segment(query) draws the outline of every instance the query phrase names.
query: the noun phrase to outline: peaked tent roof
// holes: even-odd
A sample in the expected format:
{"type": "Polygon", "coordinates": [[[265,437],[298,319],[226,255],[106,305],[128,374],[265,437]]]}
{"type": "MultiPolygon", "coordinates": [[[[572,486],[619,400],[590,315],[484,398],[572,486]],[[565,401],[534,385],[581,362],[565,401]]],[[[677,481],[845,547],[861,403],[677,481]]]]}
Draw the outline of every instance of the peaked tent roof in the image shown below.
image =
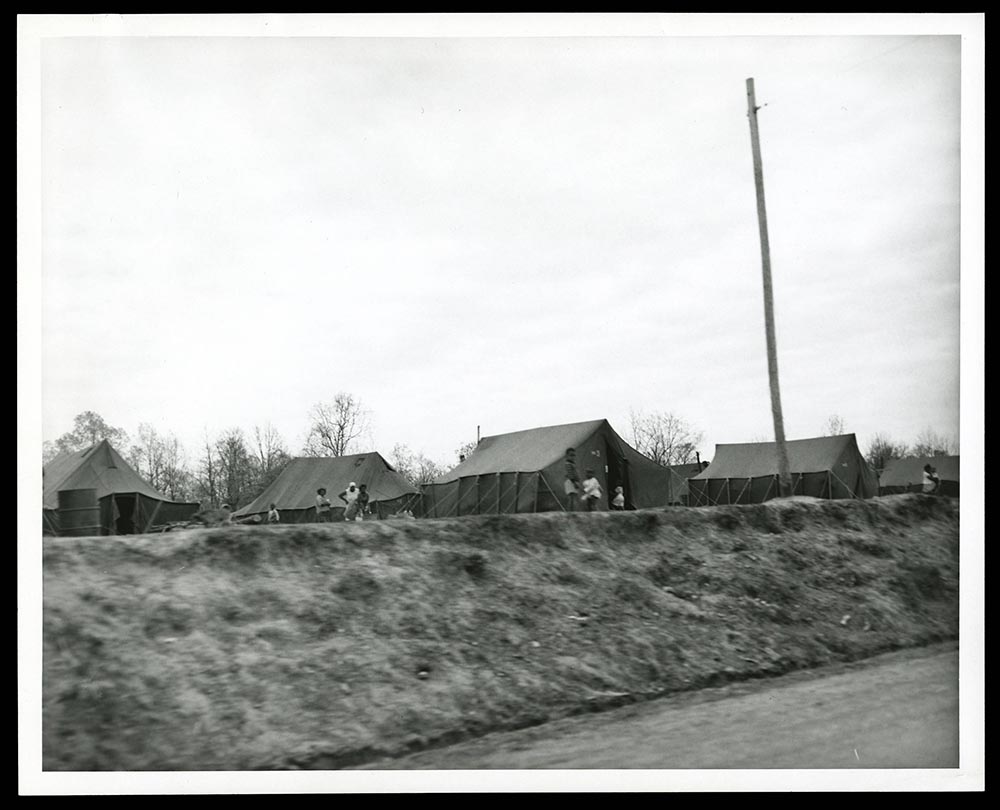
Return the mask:
{"type": "Polygon", "coordinates": [[[938,456],[934,457],[913,457],[890,460],[878,478],[880,487],[905,487],[909,485],[921,483],[923,478],[923,467],[927,464],[931,464],[936,470],[939,477],[942,481],[959,481],[960,461],[960,456],[938,456]]]}
{"type": "Polygon", "coordinates": [[[138,493],[154,499],[169,502],[169,498],[146,482],[120,455],[106,439],[84,450],[60,454],[43,467],[43,509],[58,509],[58,493],[63,490],[82,489],[95,489],[98,499],[114,494],[138,493]]]}
{"type": "Polygon", "coordinates": [[[582,475],[592,465],[603,490],[602,503],[606,504],[614,485],[623,485],[627,508],[655,507],[681,501],[688,481],[677,471],[654,462],[624,441],[605,419],[529,429],[484,437],[470,456],[462,463],[423,487],[424,507],[429,516],[547,511],[566,509],[563,492],[565,450],[572,448],[577,452],[578,472],[582,475]]]}
{"type": "MultiPolygon", "coordinates": [[[[696,480],[735,478],[755,478],[777,474],[776,444],[772,442],[736,444],[717,444],[715,456],[708,468],[692,478],[696,480]]],[[[846,451],[852,448],[857,452],[857,445],[854,433],[842,435],[786,441],[790,472],[796,473],[808,473],[832,470],[846,451]]]]}
{"type": "MultiPolygon", "coordinates": [[[[584,422],[536,428],[491,436],[483,437],[473,453],[462,463],[434,480],[434,484],[447,483],[463,477],[498,472],[531,472],[543,469],[563,458],[568,448],[578,446],[606,423],[605,419],[584,422]]],[[[648,462],[653,463],[623,442],[624,447],[648,462]]]]}
{"type": "Polygon", "coordinates": [[[275,503],[279,511],[285,510],[312,509],[315,505],[316,490],[324,486],[332,500],[352,482],[366,485],[372,502],[388,501],[407,495],[419,494],[419,490],[414,487],[376,452],[361,454],[328,458],[300,457],[292,459],[271,485],[252,502],[236,511],[234,515],[241,516],[267,512],[271,503],[275,503]]]}

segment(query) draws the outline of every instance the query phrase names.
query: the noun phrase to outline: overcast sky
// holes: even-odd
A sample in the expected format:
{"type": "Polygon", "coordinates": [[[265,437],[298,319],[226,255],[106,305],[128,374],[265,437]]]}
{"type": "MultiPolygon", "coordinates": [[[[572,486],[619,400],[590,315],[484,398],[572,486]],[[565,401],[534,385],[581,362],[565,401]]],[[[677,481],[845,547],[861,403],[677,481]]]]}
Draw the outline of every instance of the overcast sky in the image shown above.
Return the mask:
{"type": "Polygon", "coordinates": [[[71,428],[74,415],[89,409],[132,434],[141,421],[178,437],[194,455],[205,434],[272,423],[298,453],[312,404],[349,391],[371,411],[374,446],[386,455],[397,442],[449,464],[458,446],[481,435],[606,417],[626,437],[630,410],[673,412],[704,434],[701,455],[710,459],[715,444],[773,438],[766,360],[759,239],[744,81],[755,78],[772,261],[782,402],[788,439],[819,435],[834,413],[866,444],[877,431],[908,442],[926,428],[959,438],[961,41],[957,35],[881,35],[864,36],[342,37],[78,37],[41,42],[41,331],[42,437],[51,440],[71,428]]]}

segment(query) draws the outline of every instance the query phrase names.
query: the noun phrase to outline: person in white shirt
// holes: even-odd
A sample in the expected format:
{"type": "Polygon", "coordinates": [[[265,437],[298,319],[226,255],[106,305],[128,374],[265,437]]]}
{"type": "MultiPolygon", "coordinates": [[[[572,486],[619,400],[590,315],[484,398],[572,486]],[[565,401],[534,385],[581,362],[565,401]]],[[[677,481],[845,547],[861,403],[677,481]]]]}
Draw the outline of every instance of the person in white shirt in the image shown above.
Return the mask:
{"type": "Polygon", "coordinates": [[[338,497],[346,504],[345,514],[344,516],[346,521],[353,521],[357,518],[358,512],[358,500],[360,492],[355,482],[351,482],[346,490],[340,493],[338,497]]]}
{"type": "Polygon", "coordinates": [[[925,494],[933,494],[938,490],[940,483],[940,479],[935,470],[930,464],[925,464],[923,471],[922,489],[925,494]]]}
{"type": "Polygon", "coordinates": [[[280,523],[280,515],[276,507],[276,504],[272,503],[271,502],[267,517],[267,523],[280,523]]]}
{"type": "Polygon", "coordinates": [[[587,511],[594,511],[598,506],[602,493],[599,481],[596,478],[592,469],[586,469],[586,478],[583,482],[583,498],[585,502],[587,511]]]}
{"type": "Polygon", "coordinates": [[[617,486],[615,489],[615,494],[611,502],[611,509],[618,511],[623,511],[625,507],[625,500],[622,486],[617,486]]]}

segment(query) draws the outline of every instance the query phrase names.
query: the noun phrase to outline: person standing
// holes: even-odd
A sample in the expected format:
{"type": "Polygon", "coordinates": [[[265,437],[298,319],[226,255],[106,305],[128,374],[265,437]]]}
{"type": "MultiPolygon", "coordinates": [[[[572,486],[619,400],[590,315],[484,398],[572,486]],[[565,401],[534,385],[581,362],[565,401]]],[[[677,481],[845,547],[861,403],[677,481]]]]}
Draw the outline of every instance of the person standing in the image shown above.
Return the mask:
{"type": "Polygon", "coordinates": [[[586,511],[593,511],[598,508],[600,500],[602,496],[601,486],[592,469],[586,469],[587,478],[583,482],[583,496],[586,506],[586,511]]]}
{"type": "Polygon", "coordinates": [[[267,517],[267,522],[270,524],[275,524],[280,522],[280,515],[275,505],[277,504],[271,503],[269,509],[267,517]]]}
{"type": "Polygon", "coordinates": [[[361,484],[359,487],[359,492],[357,501],[358,505],[358,520],[364,520],[364,516],[369,513],[369,505],[370,497],[365,484],[361,484]]]}
{"type": "Polygon", "coordinates": [[[565,458],[564,471],[564,491],[566,498],[566,511],[575,511],[577,498],[579,493],[579,486],[580,482],[576,467],[575,449],[571,448],[567,448],[565,458]]]}
{"type": "Polygon", "coordinates": [[[317,495],[315,500],[316,516],[317,522],[331,522],[331,512],[332,506],[330,500],[326,497],[327,493],[326,489],[321,487],[317,491],[317,495]]]}
{"type": "Polygon", "coordinates": [[[937,492],[940,485],[940,479],[934,467],[928,463],[924,466],[923,471],[922,489],[925,494],[933,494],[937,492]]]}
{"type": "Polygon", "coordinates": [[[611,501],[611,509],[617,511],[623,511],[625,507],[625,500],[622,486],[617,486],[615,489],[615,494],[611,501]]]}
{"type": "Polygon", "coordinates": [[[346,490],[337,495],[346,505],[344,517],[346,521],[354,521],[358,513],[358,500],[360,492],[355,482],[351,482],[346,490]]]}

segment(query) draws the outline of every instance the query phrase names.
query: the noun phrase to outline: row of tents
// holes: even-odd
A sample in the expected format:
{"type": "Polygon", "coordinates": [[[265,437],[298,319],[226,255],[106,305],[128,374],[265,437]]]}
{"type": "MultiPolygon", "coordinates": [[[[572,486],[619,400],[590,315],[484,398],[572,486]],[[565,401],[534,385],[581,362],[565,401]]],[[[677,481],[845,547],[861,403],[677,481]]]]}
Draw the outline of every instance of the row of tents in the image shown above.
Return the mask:
{"type": "MultiPolygon", "coordinates": [[[[367,485],[372,513],[382,519],[405,511],[421,517],[556,511],[566,508],[563,493],[565,452],[574,448],[580,474],[592,469],[607,497],[621,485],[627,509],[680,505],[697,506],[761,503],[779,495],[775,443],[720,444],[710,465],[661,466],[634,449],[617,434],[606,419],[525,430],[482,438],[473,453],[450,471],[417,489],[376,452],[331,458],[293,458],[264,493],[232,514],[237,521],[264,517],[274,503],[284,523],[312,522],[315,518],[315,496],[320,486],[335,494],[352,483],[367,485]]],[[[101,534],[142,533],[192,518],[200,504],[174,502],[148,484],[105,440],[87,450],[60,455],[43,469],[43,529],[49,534],[61,534],[75,510],[85,512],[101,534]],[[71,503],[71,493],[92,490],[96,503],[81,511],[71,503]]],[[[895,459],[877,476],[859,450],[854,434],[787,441],[794,494],[833,499],[858,498],[920,490],[924,464],[932,463],[941,479],[941,494],[958,497],[959,457],[895,459]]]]}

